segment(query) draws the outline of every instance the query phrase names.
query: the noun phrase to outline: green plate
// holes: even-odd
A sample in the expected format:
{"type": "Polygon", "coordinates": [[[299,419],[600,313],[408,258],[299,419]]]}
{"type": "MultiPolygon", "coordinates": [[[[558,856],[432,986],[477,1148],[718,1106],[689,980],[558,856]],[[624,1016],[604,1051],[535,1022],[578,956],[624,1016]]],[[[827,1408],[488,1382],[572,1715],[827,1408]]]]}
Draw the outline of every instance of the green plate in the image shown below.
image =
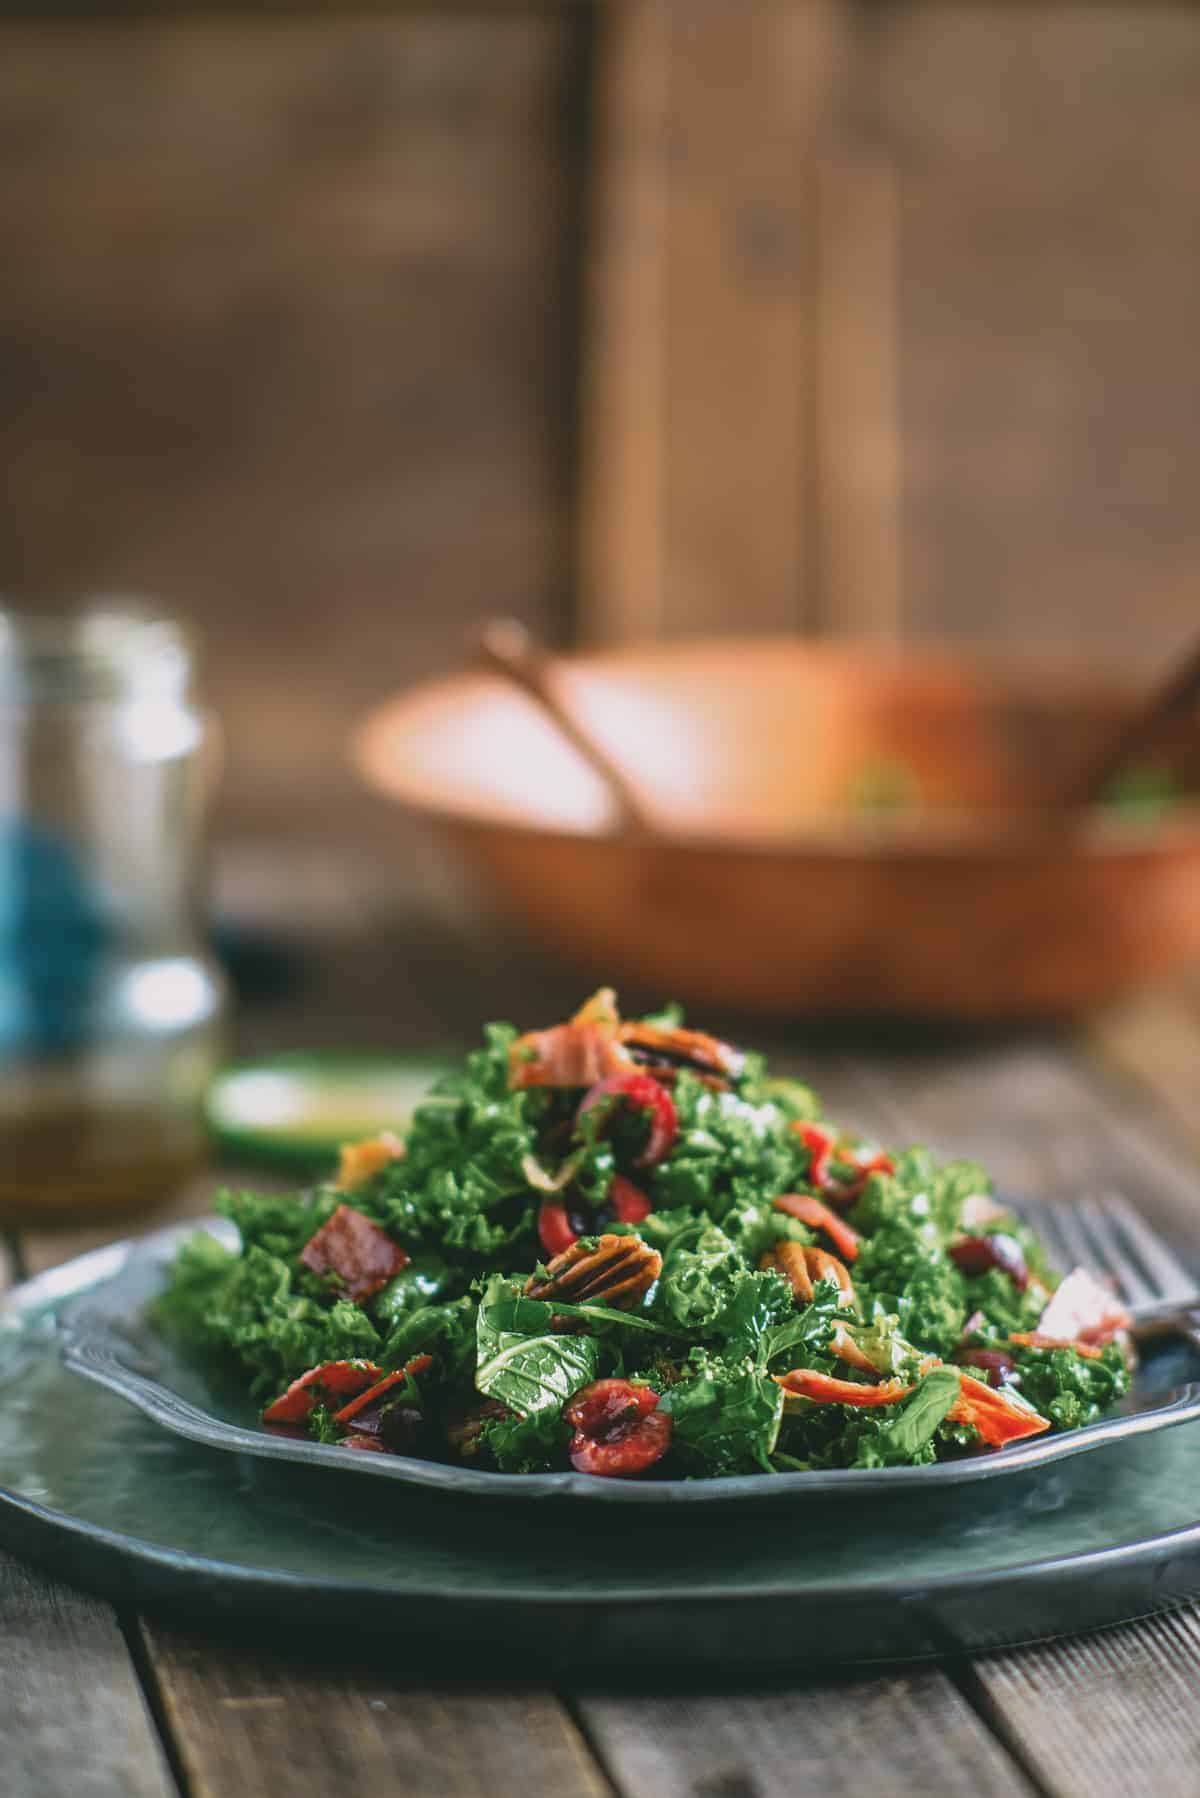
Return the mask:
{"type": "Polygon", "coordinates": [[[433,1082],[453,1065],[446,1057],[399,1057],[345,1049],[320,1053],[294,1052],[230,1065],[215,1077],[204,1103],[210,1133],[223,1151],[236,1158],[313,1174],[323,1172],[335,1161],[340,1144],[374,1135],[385,1129],[403,1132],[433,1082]]]}
{"type": "Polygon", "coordinates": [[[751,1672],[978,1650],[1108,1624],[1200,1592],[1200,1430],[1184,1425],[975,1487],[891,1493],[885,1511],[844,1501],[765,1506],[752,1513],[684,1506],[641,1511],[479,1499],[346,1476],[340,1467],[280,1463],[218,1451],[169,1434],[122,1398],[74,1376],[62,1365],[58,1310],[113,1275],[114,1251],[105,1249],[18,1289],[0,1315],[0,1543],[114,1599],[216,1620],[240,1631],[258,1621],[351,1646],[372,1633],[386,1637],[391,1662],[509,1678],[519,1673],[719,1676],[724,1683],[751,1672]]]}

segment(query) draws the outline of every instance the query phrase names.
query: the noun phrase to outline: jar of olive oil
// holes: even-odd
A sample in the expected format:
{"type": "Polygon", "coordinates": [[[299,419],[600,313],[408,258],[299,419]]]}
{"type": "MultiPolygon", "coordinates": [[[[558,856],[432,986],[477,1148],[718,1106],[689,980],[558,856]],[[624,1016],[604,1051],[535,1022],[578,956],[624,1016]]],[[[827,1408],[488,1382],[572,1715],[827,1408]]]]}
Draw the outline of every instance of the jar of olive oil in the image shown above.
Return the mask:
{"type": "Polygon", "coordinates": [[[192,652],[178,624],[144,610],[105,606],[58,617],[0,611],[0,1222],[78,1220],[140,1208],[165,1197],[203,1158],[200,1100],[223,1049],[224,984],[203,937],[202,822],[213,757],[212,727],[192,695],[192,652]]]}

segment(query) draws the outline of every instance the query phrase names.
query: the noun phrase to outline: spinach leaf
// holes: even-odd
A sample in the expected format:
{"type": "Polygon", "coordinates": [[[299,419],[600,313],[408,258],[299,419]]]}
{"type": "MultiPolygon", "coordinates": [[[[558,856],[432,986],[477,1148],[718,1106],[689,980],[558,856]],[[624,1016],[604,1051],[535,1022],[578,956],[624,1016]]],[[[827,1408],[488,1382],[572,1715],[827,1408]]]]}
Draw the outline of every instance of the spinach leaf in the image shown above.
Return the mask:
{"type": "Polygon", "coordinates": [[[578,1317],[602,1329],[622,1330],[661,1338],[673,1336],[670,1329],[647,1318],[606,1307],[598,1303],[573,1305],[555,1301],[538,1300],[521,1296],[498,1299],[486,1307],[486,1326],[499,1334],[510,1332],[529,1334],[547,1333],[552,1316],[578,1317]]]}
{"type": "Polygon", "coordinates": [[[525,1336],[501,1333],[492,1352],[476,1366],[476,1384],[479,1391],[502,1402],[523,1418],[546,1413],[557,1416],[570,1398],[596,1377],[601,1347],[594,1337],[566,1335],[525,1336]]]}
{"type": "Polygon", "coordinates": [[[960,1390],[960,1374],[954,1368],[933,1368],[921,1381],[911,1396],[882,1425],[876,1434],[861,1438],[854,1465],[871,1467],[910,1464],[918,1460],[958,1398],[960,1390]]]}

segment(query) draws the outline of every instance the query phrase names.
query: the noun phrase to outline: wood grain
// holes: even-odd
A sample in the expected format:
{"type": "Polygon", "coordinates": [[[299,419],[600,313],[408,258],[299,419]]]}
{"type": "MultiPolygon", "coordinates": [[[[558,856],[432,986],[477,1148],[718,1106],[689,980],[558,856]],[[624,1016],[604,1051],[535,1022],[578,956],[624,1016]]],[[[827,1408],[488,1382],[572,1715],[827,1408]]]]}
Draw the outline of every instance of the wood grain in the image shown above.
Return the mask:
{"type": "Polygon", "coordinates": [[[1010,1798],[1034,1790],[942,1671],[891,1674],[793,1691],[705,1698],[679,1694],[668,1697],[586,1697],[577,1702],[584,1726],[620,1791],[634,1798],[789,1798],[799,1792],[839,1794],[854,1798],[873,1790],[895,1798],[947,1798],[969,1791],[983,1798],[1010,1798]]]}
{"type": "Polygon", "coordinates": [[[7,474],[0,514],[0,589],[39,606],[88,591],[156,594],[194,626],[206,653],[206,691],[226,725],[221,821],[228,831],[359,838],[384,858],[400,833],[361,792],[344,758],[348,728],[374,697],[459,659],[470,623],[486,611],[514,611],[553,639],[563,632],[570,460],[564,439],[562,238],[567,201],[562,100],[575,9],[426,9],[389,18],[213,19],[45,30],[8,26],[0,59],[0,230],[8,249],[0,307],[1,450],[7,474]]]}
{"type": "Polygon", "coordinates": [[[386,1672],[354,1673],[342,1658],[325,1666],[307,1665],[283,1651],[245,1652],[232,1643],[186,1636],[154,1624],[143,1624],[144,1640],[194,1798],[321,1798],[351,1791],[404,1792],[407,1798],[484,1798],[527,1790],[553,1792],[557,1798],[603,1798],[609,1787],[558,1700],[538,1691],[425,1689],[388,1678],[386,1672]]]}
{"type": "Polygon", "coordinates": [[[825,0],[780,4],[778,0],[632,0],[603,44],[599,70],[600,145],[585,478],[593,484],[587,507],[582,613],[585,630],[594,639],[703,630],[734,623],[751,630],[798,626],[807,615],[813,478],[816,187],[813,148],[823,126],[839,34],[839,9],[825,0]]]}
{"type": "Polygon", "coordinates": [[[879,36],[877,132],[895,162],[899,227],[896,332],[901,379],[902,535],[907,622],[910,631],[1031,649],[1061,646],[1120,671],[1154,677],[1193,634],[1200,525],[1187,473],[1200,453],[1200,356],[1194,326],[1200,295],[1200,242],[1193,228],[1200,181],[1196,122],[1200,112],[1200,14],[1160,0],[1101,6],[1070,0],[1032,7],[968,0],[953,7],[905,3],[872,10],[879,36]]]}
{"type": "Polygon", "coordinates": [[[110,1606],[68,1589],[0,1553],[0,1787],[16,1798],[166,1798],[175,1792],[120,1630],[110,1606]]]}
{"type": "Polygon", "coordinates": [[[989,1720],[1055,1798],[1125,1798],[1132,1791],[1154,1793],[1157,1798],[1192,1798],[1200,1788],[1200,1611],[1193,1607],[1119,1629],[1024,1652],[986,1657],[974,1663],[967,1688],[977,1695],[989,1720]]]}

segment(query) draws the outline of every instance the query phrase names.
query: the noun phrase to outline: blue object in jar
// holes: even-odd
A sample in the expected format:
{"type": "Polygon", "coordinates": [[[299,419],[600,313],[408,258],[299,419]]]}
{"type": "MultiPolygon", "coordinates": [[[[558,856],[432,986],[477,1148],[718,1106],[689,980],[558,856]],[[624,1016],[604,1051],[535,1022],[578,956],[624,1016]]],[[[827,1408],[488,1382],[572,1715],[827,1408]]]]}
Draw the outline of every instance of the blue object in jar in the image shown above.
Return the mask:
{"type": "Polygon", "coordinates": [[[54,1055],[79,1046],[86,1038],[91,997],[110,932],[100,896],[70,841],[25,821],[0,824],[0,1051],[54,1055]]]}

